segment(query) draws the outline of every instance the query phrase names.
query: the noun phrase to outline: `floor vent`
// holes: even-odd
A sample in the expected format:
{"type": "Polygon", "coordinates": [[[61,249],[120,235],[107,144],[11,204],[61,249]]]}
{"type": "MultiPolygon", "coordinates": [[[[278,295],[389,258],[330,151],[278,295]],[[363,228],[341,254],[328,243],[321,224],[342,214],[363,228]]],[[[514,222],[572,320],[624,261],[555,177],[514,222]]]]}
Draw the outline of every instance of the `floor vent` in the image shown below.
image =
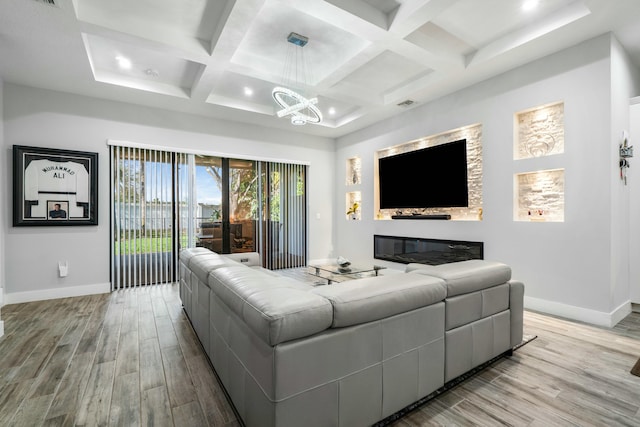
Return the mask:
{"type": "Polygon", "coordinates": [[[404,107],[408,107],[415,103],[415,101],[409,99],[407,100],[406,100],[397,104],[397,106],[404,107]]]}

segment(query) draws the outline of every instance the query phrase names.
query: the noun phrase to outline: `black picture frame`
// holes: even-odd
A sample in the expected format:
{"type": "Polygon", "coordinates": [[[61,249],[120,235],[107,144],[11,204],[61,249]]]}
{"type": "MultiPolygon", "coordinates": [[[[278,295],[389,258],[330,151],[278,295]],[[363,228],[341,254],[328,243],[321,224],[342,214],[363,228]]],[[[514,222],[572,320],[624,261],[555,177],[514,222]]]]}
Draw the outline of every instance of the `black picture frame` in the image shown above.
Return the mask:
{"type": "Polygon", "coordinates": [[[97,194],[98,172],[98,153],[26,146],[13,145],[13,226],[59,226],[98,225],[98,199],[97,194]]]}

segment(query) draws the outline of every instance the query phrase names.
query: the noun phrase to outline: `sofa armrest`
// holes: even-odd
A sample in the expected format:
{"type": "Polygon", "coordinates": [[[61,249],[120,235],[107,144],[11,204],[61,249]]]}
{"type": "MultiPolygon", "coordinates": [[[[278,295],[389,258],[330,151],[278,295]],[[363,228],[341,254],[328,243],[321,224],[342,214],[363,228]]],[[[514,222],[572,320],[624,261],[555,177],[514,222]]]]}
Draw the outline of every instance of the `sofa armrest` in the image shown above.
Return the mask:
{"type": "Polygon", "coordinates": [[[511,346],[512,348],[521,343],[523,339],[523,309],[524,287],[524,283],[517,281],[509,281],[510,289],[510,303],[509,301],[511,317],[511,346]]]}

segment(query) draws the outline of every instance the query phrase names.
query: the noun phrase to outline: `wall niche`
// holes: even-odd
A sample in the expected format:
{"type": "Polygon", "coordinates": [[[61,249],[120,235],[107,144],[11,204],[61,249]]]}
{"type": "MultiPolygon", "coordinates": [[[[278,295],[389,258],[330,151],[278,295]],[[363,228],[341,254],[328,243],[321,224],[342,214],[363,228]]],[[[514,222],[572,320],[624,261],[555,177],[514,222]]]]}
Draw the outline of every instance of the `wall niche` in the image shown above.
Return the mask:
{"type": "Polygon", "coordinates": [[[525,173],[515,174],[515,185],[517,190],[517,194],[516,198],[517,202],[515,216],[515,221],[539,221],[564,222],[564,169],[554,169],[525,173]]]}
{"type": "Polygon", "coordinates": [[[353,157],[346,160],[346,181],[345,183],[347,186],[361,184],[361,161],[360,157],[353,157]]]}
{"type": "Polygon", "coordinates": [[[516,160],[560,154],[564,152],[564,102],[560,102],[552,104],[544,105],[515,114],[515,130],[516,128],[514,157],[516,160]]]}
{"type": "MultiPolygon", "coordinates": [[[[557,162],[551,163],[548,157],[564,153],[564,102],[558,102],[533,108],[514,114],[514,160],[523,162],[522,166],[530,162],[525,159],[538,158],[535,164],[539,167],[556,165],[557,162]]],[[[514,221],[539,221],[564,222],[565,197],[564,190],[564,169],[542,169],[538,170],[519,173],[514,176],[515,199],[514,204],[514,221]]]]}
{"type": "Polygon", "coordinates": [[[375,198],[374,203],[377,220],[388,220],[396,213],[396,209],[379,209],[378,159],[399,154],[439,145],[463,139],[467,140],[467,169],[468,191],[468,207],[412,209],[402,209],[403,214],[407,215],[416,214],[424,214],[429,215],[446,214],[450,215],[452,220],[470,220],[474,221],[482,219],[482,205],[483,201],[482,190],[483,163],[482,158],[482,124],[475,124],[421,138],[377,151],[374,158],[375,178],[375,198]]]}
{"type": "Polygon", "coordinates": [[[345,204],[346,220],[361,220],[361,209],[362,197],[360,191],[352,191],[346,193],[345,204]]]}

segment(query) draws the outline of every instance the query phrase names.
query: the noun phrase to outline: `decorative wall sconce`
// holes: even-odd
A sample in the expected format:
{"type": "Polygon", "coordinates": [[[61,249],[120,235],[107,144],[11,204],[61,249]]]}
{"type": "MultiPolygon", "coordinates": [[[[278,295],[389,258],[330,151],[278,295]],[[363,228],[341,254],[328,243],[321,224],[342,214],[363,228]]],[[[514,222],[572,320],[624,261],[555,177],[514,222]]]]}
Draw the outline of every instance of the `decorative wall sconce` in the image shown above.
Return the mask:
{"type": "Polygon", "coordinates": [[[620,179],[623,180],[625,185],[627,185],[627,178],[626,171],[631,166],[628,159],[633,157],[633,146],[628,145],[628,131],[623,131],[622,137],[622,141],[619,146],[619,157],[620,179]]]}

